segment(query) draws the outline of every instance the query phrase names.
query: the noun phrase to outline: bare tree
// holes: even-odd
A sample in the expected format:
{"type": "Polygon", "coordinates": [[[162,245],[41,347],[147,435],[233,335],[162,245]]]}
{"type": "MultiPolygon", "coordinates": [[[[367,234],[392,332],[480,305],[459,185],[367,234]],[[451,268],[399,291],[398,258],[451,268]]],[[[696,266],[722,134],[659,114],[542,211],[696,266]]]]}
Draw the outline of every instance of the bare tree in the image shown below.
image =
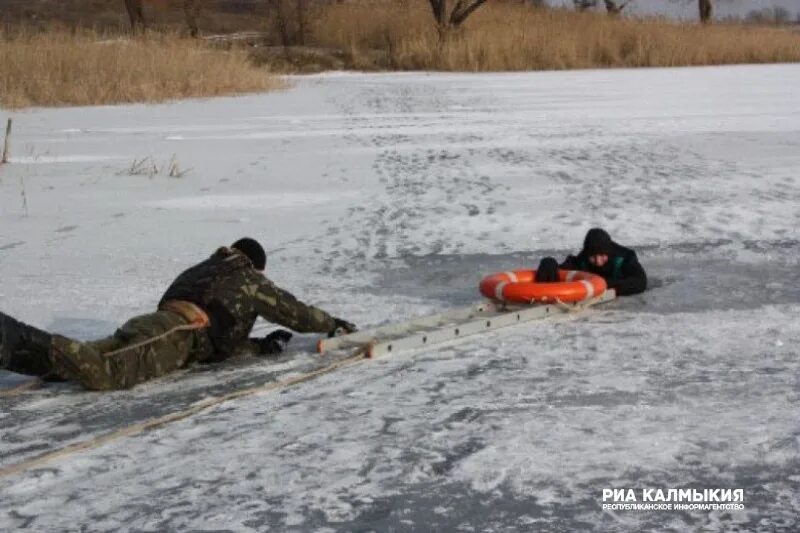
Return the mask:
{"type": "Polygon", "coordinates": [[[281,0],[269,0],[269,8],[271,17],[276,30],[280,37],[282,46],[288,46],[292,44],[292,38],[289,29],[288,19],[285,2],[281,0]]]}
{"type": "Polygon", "coordinates": [[[131,30],[134,34],[136,32],[137,24],[141,26],[142,31],[146,30],[146,25],[143,12],[142,0],[125,0],[125,4],[130,20],[131,30]]]}
{"type": "Polygon", "coordinates": [[[319,3],[312,0],[267,0],[267,4],[274,28],[280,39],[283,46],[300,45],[305,45],[312,27],[313,20],[319,3]]]}
{"type": "Polygon", "coordinates": [[[307,0],[296,0],[296,14],[297,36],[298,44],[302,45],[306,45],[306,37],[308,32],[309,20],[309,16],[307,0]]]}
{"type": "Polygon", "coordinates": [[[586,11],[590,9],[594,9],[597,5],[598,0],[572,0],[576,10],[581,12],[586,11]]]}
{"type": "Polygon", "coordinates": [[[700,20],[703,24],[707,24],[711,22],[712,17],[713,13],[713,9],[712,0],[698,0],[699,14],[700,20]]]}
{"type": "MultiPolygon", "coordinates": [[[[773,24],[777,25],[788,24],[791,19],[791,13],[786,9],[782,7],[777,7],[773,8],[766,8],[759,10],[751,10],[745,18],[745,22],[760,24],[773,24]]],[[[800,14],[798,17],[798,21],[800,21],[800,14]]]]}
{"type": "Polygon", "coordinates": [[[429,0],[432,11],[437,24],[440,44],[444,43],[448,38],[452,31],[460,29],[462,23],[476,10],[488,0],[456,0],[456,3],[452,10],[447,9],[448,0],[429,0]]]}
{"type": "Polygon", "coordinates": [[[786,8],[778,6],[773,8],[773,18],[776,25],[781,25],[790,23],[791,19],[791,14],[786,8]]]}
{"type": "Polygon", "coordinates": [[[620,5],[617,5],[617,2],[613,0],[604,0],[605,7],[609,15],[614,16],[618,16],[623,10],[630,2],[629,0],[625,2],[620,5]]]}
{"type": "Polygon", "coordinates": [[[184,11],[188,28],[191,36],[195,39],[199,34],[199,30],[197,22],[201,7],[199,0],[184,0],[184,11]]]}

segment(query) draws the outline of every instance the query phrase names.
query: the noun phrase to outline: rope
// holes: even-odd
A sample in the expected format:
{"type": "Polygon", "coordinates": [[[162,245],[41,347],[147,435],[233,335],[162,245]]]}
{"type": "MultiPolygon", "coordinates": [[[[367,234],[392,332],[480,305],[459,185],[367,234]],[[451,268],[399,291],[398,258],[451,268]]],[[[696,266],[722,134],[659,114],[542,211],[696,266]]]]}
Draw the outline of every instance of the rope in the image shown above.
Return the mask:
{"type": "Polygon", "coordinates": [[[220,404],[240,398],[268,392],[279,391],[333,372],[341,368],[354,365],[365,360],[366,348],[359,348],[356,352],[347,357],[313,371],[298,376],[237,391],[217,397],[208,399],[185,409],[159,417],[154,418],[79,442],[71,444],[60,449],[43,454],[21,462],[0,468],[0,478],[11,476],[28,470],[52,461],[84,451],[95,449],[110,442],[134,435],[185,419],[220,404]]]}
{"type": "Polygon", "coordinates": [[[187,324],[176,326],[165,332],[156,336],[148,338],[142,341],[108,352],[101,354],[105,357],[111,356],[131,350],[137,349],[148,345],[163,339],[178,331],[189,331],[203,329],[207,326],[200,324],[187,324]]]}
{"type": "Polygon", "coordinates": [[[170,300],[163,303],[159,306],[159,311],[167,311],[181,316],[188,323],[176,326],[158,335],[151,337],[139,342],[108,352],[103,353],[102,355],[108,357],[131,350],[138,349],[161,340],[178,331],[191,331],[203,329],[209,326],[210,322],[208,315],[197,305],[187,301],[177,300],[170,300]]]}
{"type": "MultiPolygon", "coordinates": [[[[181,307],[176,307],[173,303],[179,306],[186,302],[172,301],[168,301],[162,306],[162,310],[169,311],[183,316],[190,323],[176,326],[160,334],[131,345],[125,346],[116,350],[105,352],[101,355],[105,357],[116,355],[128,351],[137,349],[159,341],[178,331],[190,331],[203,329],[208,326],[208,316],[198,308],[200,315],[192,316],[187,315],[181,307]]],[[[30,380],[8,389],[0,390],[0,397],[10,397],[18,395],[26,391],[40,386],[43,382],[43,378],[32,378],[30,380]]]]}
{"type": "MultiPolygon", "coordinates": [[[[63,457],[69,456],[80,452],[95,449],[113,441],[138,434],[182,420],[220,404],[237,399],[258,394],[283,390],[333,372],[341,368],[354,365],[365,360],[368,348],[363,346],[349,356],[313,371],[291,378],[245,389],[205,400],[188,408],[159,417],[154,418],[79,442],[68,445],[63,448],[49,452],[15,464],[0,468],[0,479],[20,473],[63,457]]],[[[582,310],[600,301],[601,296],[586,301],[584,305],[573,307],[557,300],[556,305],[564,306],[569,311],[582,310]]],[[[156,338],[140,343],[144,345],[179,329],[199,329],[194,323],[182,326],[178,326],[156,338]]]]}

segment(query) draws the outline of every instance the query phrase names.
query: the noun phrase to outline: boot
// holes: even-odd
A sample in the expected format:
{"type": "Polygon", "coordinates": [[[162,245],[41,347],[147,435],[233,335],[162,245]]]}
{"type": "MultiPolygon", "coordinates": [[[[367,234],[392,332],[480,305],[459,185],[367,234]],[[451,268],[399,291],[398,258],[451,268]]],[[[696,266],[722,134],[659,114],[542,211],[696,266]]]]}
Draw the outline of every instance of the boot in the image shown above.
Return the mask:
{"type": "Polygon", "coordinates": [[[0,312],[0,368],[19,373],[45,377],[52,373],[53,369],[50,355],[51,335],[45,332],[21,322],[0,312]]]}

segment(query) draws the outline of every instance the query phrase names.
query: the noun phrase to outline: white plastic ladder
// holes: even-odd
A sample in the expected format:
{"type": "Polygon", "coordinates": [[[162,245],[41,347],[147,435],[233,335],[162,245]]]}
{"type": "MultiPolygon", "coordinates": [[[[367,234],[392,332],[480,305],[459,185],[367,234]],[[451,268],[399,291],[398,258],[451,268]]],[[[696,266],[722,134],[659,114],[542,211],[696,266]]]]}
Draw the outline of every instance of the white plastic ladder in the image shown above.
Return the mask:
{"type": "Polygon", "coordinates": [[[587,301],[570,304],[557,303],[549,304],[534,304],[527,306],[513,306],[489,301],[463,308],[456,309],[443,313],[410,320],[406,322],[381,326],[319,341],[318,346],[319,353],[323,354],[334,351],[354,348],[365,349],[368,357],[375,357],[396,352],[423,348],[427,346],[456,340],[463,337],[544,318],[548,316],[568,312],[578,312],[595,305],[613,300],[617,296],[613,290],[607,290],[600,296],[587,301]]]}

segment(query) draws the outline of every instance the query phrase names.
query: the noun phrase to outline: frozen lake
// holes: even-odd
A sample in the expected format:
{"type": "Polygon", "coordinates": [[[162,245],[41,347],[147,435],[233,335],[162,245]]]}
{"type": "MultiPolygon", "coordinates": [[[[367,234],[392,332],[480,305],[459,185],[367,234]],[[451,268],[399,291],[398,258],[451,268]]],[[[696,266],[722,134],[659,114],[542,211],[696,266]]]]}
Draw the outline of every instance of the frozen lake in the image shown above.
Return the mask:
{"type": "MultiPolygon", "coordinates": [[[[268,277],[300,297],[366,327],[478,301],[477,282],[490,272],[535,265],[542,255],[576,252],[587,228],[600,224],[620,243],[636,248],[653,289],[575,317],[562,317],[415,353],[400,354],[353,367],[286,391],[240,399],[168,426],[0,479],[0,529],[311,531],[642,531],[797,531],[800,511],[800,320],[800,65],[508,74],[333,74],[296,78],[287,92],[160,105],[37,110],[16,113],[11,165],[0,167],[0,309],[41,327],[87,339],[107,334],[131,315],[151,310],[175,274],[244,234],[266,243],[268,277]],[[606,489],[743,488],[746,508],[740,511],[603,511],[602,490],[606,489]]],[[[304,336],[276,363],[233,362],[101,396],[61,384],[0,401],[0,468],[82,439],[190,405],[201,399],[318,366],[313,336],[304,336]]]]}

